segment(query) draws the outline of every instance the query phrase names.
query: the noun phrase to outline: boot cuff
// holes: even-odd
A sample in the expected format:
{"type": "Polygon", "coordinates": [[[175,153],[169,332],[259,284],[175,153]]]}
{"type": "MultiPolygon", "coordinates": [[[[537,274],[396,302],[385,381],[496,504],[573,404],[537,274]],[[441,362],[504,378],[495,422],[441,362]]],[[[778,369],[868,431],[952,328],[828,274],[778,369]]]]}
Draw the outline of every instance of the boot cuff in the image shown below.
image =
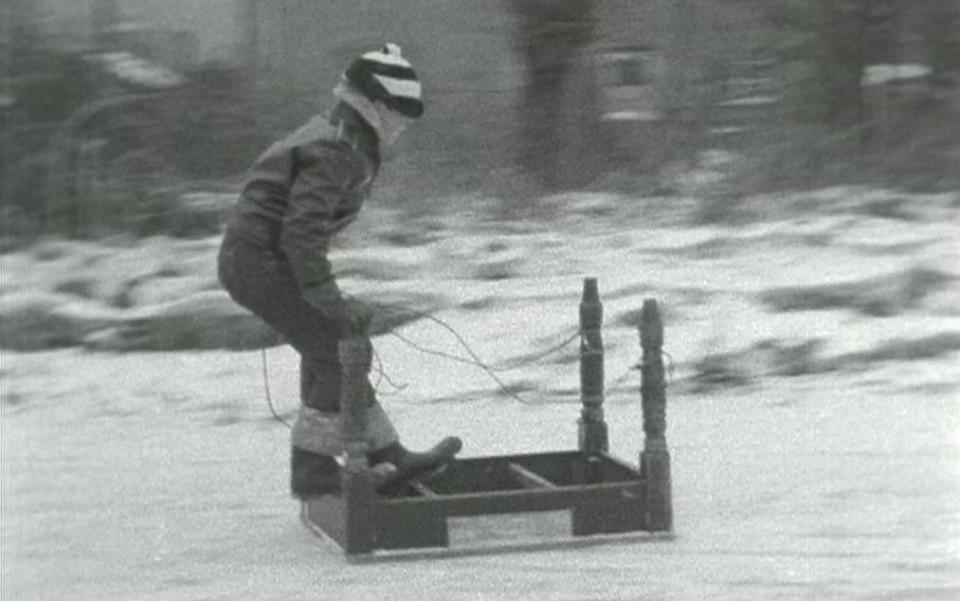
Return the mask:
{"type": "MultiPolygon", "coordinates": [[[[342,417],[341,413],[319,411],[302,405],[292,433],[291,442],[293,446],[311,452],[337,457],[345,454],[342,417]]],[[[399,437],[392,423],[379,402],[375,402],[367,411],[367,429],[364,437],[368,451],[380,449],[398,442],[399,437]]]]}

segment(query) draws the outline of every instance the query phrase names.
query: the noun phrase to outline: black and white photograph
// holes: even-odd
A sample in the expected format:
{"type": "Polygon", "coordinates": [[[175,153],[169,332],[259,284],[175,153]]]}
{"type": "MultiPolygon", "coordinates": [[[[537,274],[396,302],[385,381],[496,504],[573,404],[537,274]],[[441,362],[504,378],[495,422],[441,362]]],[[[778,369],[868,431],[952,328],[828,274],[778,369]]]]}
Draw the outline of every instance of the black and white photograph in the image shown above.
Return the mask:
{"type": "Polygon", "coordinates": [[[951,601],[960,596],[960,0],[0,0],[0,597],[5,601],[832,601],[951,601]]]}

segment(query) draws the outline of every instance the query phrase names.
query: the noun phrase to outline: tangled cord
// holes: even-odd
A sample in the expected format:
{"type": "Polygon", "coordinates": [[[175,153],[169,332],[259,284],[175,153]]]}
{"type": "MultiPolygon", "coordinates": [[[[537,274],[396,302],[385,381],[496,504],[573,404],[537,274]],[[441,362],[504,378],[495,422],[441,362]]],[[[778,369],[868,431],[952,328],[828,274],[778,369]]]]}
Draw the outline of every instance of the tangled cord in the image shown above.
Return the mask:
{"type": "Polygon", "coordinates": [[[407,313],[434,322],[452,334],[469,356],[469,359],[463,357],[426,348],[412,341],[395,331],[391,331],[390,335],[394,336],[412,348],[420,352],[479,367],[498,385],[503,393],[523,404],[532,405],[536,404],[525,399],[512,390],[495,372],[530,364],[552,354],[560,351],[581,336],[579,331],[561,343],[535,355],[523,358],[520,362],[515,361],[508,367],[503,366],[492,367],[485,363],[474,351],[469,344],[458,331],[445,321],[429,313],[404,308],[394,312],[400,314],[407,313]]]}
{"type": "MultiPolygon", "coordinates": [[[[637,363],[630,366],[625,373],[612,382],[609,386],[610,388],[614,388],[618,386],[636,371],[640,370],[646,365],[642,358],[637,361],[637,363]]],[[[668,385],[674,383],[675,365],[672,356],[667,352],[661,349],[661,353],[668,359],[667,372],[667,381],[668,385]]]]}
{"type": "Polygon", "coordinates": [[[292,431],[293,426],[279,414],[274,405],[270,389],[269,378],[269,372],[267,362],[267,350],[265,346],[261,350],[262,366],[262,370],[266,401],[274,419],[285,426],[292,431]]]}
{"type": "Polygon", "coordinates": [[[376,362],[376,370],[378,374],[378,380],[374,387],[375,391],[381,395],[386,395],[395,394],[404,390],[408,386],[405,384],[398,384],[387,374],[382,361],[375,348],[373,348],[373,357],[376,362]],[[380,391],[380,386],[384,381],[394,389],[394,392],[386,393],[380,391]]]}
{"type": "MultiPolygon", "coordinates": [[[[408,308],[398,309],[386,306],[397,314],[409,314],[434,322],[452,334],[469,356],[468,358],[425,347],[394,330],[388,333],[416,351],[481,368],[500,388],[504,394],[523,404],[530,405],[540,404],[525,399],[512,389],[497,375],[497,371],[506,371],[532,364],[561,351],[578,339],[583,343],[583,332],[578,329],[574,334],[548,349],[516,359],[504,361],[494,366],[490,366],[482,360],[458,331],[445,321],[429,313],[413,310],[408,308]]],[[[262,367],[266,401],[275,420],[292,430],[293,426],[279,414],[275,407],[270,390],[266,348],[262,352],[262,367]]],[[[374,347],[373,357],[376,363],[375,370],[379,376],[374,388],[381,395],[394,393],[383,393],[379,389],[383,382],[387,382],[397,392],[404,390],[408,385],[395,383],[386,371],[379,355],[374,347]]],[[[625,373],[612,382],[611,387],[617,386],[642,367],[642,361],[627,368],[625,373]]],[[[664,353],[670,361],[669,376],[673,375],[673,361],[669,354],[664,353]]],[[[587,347],[585,353],[602,352],[602,349],[594,349],[587,347]]]]}

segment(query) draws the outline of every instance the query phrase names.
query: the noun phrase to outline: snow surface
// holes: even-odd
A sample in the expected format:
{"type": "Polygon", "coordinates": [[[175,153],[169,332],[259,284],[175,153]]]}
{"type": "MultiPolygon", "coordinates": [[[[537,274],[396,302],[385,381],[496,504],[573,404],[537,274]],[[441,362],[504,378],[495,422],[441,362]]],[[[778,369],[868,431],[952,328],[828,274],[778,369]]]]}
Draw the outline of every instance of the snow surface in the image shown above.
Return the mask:
{"type": "MultiPolygon", "coordinates": [[[[389,333],[374,340],[386,377],[372,375],[407,446],[422,447],[451,432],[465,438],[465,456],[575,448],[578,386],[575,343],[539,359],[535,357],[575,335],[581,277],[598,276],[606,317],[607,416],[613,453],[635,463],[644,438],[634,365],[640,352],[633,321],[644,297],[660,300],[672,366],[667,436],[672,456],[675,539],[368,565],[348,565],[338,549],[306,532],[287,493],[288,433],[267,411],[260,352],[95,353],[73,350],[2,355],[2,591],[4,600],[255,599],[544,599],[567,600],[814,599],[960,599],[960,346],[958,198],[905,198],[916,214],[910,219],[881,217],[861,209],[874,198],[864,191],[820,191],[818,210],[744,226],[689,227],[657,222],[634,201],[608,197],[569,199],[554,223],[512,225],[440,216],[423,244],[396,248],[368,234],[338,250],[335,265],[395,264],[394,278],[370,269],[355,269],[341,285],[358,296],[386,289],[427,292],[444,300],[436,317],[451,325],[490,366],[535,358],[521,367],[496,372],[516,396],[510,396],[477,366],[419,352],[389,333]],[[824,306],[782,312],[763,299],[785,288],[824,306]],[[940,284],[918,293],[906,275],[920,269],[938,273],[940,284]],[[783,350],[810,343],[791,377],[782,375],[783,350]],[[911,354],[891,354],[889,348],[910,343],[911,354]],[[871,299],[890,311],[871,313],[871,299]]],[[[271,397],[288,418],[297,406],[296,356],[282,346],[266,352],[271,397]]],[[[424,348],[466,356],[453,334],[436,322],[421,319],[398,332],[424,348]]],[[[4,258],[4,288],[40,287],[46,276],[20,254],[4,258]]],[[[213,244],[195,244],[197,256],[212,259],[213,244]]],[[[516,536],[509,525],[490,538],[516,536]]]]}

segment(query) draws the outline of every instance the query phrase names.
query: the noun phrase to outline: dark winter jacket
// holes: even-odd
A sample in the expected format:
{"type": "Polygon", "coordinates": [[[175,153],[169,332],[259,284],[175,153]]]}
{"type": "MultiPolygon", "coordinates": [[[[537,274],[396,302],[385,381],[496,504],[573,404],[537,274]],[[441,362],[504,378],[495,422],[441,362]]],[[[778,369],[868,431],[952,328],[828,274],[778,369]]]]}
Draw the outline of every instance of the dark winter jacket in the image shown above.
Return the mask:
{"type": "Polygon", "coordinates": [[[350,106],[339,104],[330,117],[318,116],[287,137],[273,144],[253,165],[228,225],[235,233],[253,243],[280,254],[290,263],[305,298],[316,306],[322,307],[341,298],[327,255],[331,237],[355,219],[378,172],[380,163],[377,134],[350,106]]]}

